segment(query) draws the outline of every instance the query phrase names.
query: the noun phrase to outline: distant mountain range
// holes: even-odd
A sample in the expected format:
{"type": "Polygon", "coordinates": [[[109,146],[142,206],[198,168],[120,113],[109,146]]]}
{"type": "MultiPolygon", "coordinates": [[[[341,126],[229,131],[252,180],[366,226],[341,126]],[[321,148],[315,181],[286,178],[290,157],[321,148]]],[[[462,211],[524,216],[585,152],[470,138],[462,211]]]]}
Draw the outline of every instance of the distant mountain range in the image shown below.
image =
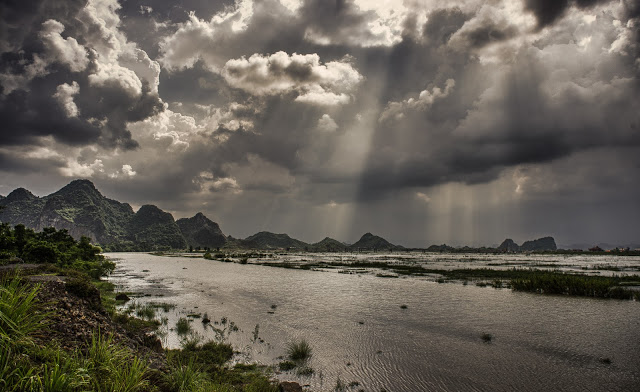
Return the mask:
{"type": "MultiPolygon", "coordinates": [[[[406,249],[370,233],[365,233],[355,244],[347,244],[328,237],[316,243],[311,244],[292,238],[286,234],[279,234],[263,231],[243,239],[238,239],[225,235],[218,224],[199,212],[194,217],[175,220],[172,215],[153,205],[144,205],[135,213],[129,204],[104,197],[89,180],[75,180],[58,191],[43,197],[37,197],[24,188],[18,188],[5,197],[0,196],[0,221],[14,225],[21,224],[38,231],[46,227],[66,229],[75,239],[85,235],[108,251],[139,251],[196,248],[212,249],[225,247],[255,249],[292,249],[319,252],[346,251],[396,251],[406,249]]],[[[518,245],[508,238],[497,248],[455,248],[445,245],[431,245],[426,251],[490,251],[513,252],[549,251],[558,249],[553,237],[545,237],[518,245]]]]}

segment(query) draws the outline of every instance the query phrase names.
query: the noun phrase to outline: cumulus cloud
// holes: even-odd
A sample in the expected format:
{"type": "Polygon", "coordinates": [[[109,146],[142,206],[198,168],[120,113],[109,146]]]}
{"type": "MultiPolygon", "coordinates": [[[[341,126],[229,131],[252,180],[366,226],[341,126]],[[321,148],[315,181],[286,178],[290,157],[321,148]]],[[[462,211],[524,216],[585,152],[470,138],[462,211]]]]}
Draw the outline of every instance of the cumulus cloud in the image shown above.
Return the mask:
{"type": "Polygon", "coordinates": [[[79,93],[80,89],[78,83],[74,81],[71,85],[65,83],[60,85],[56,89],[56,93],[52,96],[57,99],[60,105],[66,113],[68,117],[77,117],[79,113],[78,108],[73,100],[74,96],[79,93]]]}
{"type": "Polygon", "coordinates": [[[84,164],[72,158],[67,162],[67,166],[60,169],[61,174],[66,177],[73,177],[90,178],[96,173],[100,173],[104,172],[104,165],[101,159],[97,159],[91,163],[84,164]]]}
{"type": "Polygon", "coordinates": [[[284,52],[278,52],[268,56],[255,54],[247,58],[233,59],[228,61],[222,70],[222,74],[231,86],[242,89],[254,95],[273,95],[296,92],[298,101],[328,105],[334,105],[349,102],[347,93],[353,91],[362,79],[362,75],[349,63],[345,61],[332,61],[322,65],[318,54],[309,54],[303,55],[295,53],[290,55],[284,52]]]}
{"type": "Polygon", "coordinates": [[[317,129],[321,131],[328,132],[333,132],[337,130],[338,126],[331,116],[327,114],[323,114],[321,118],[318,120],[317,129]]]}
{"type": "Polygon", "coordinates": [[[424,90],[419,93],[418,98],[412,98],[399,102],[389,102],[387,106],[380,116],[379,122],[382,122],[394,119],[401,119],[407,111],[423,111],[431,107],[436,99],[440,99],[448,96],[454,87],[456,82],[452,79],[447,79],[444,90],[443,90],[438,87],[434,87],[431,91],[427,90],[424,90]]]}
{"type": "Polygon", "coordinates": [[[135,72],[116,63],[106,64],[96,61],[96,71],[88,76],[89,85],[99,87],[112,88],[123,91],[132,98],[139,97],[142,93],[142,83],[135,73],[135,72]]]}
{"type": "Polygon", "coordinates": [[[4,8],[1,16],[14,18],[9,25],[9,33],[13,40],[8,47],[10,51],[4,53],[0,76],[2,91],[0,98],[0,118],[10,132],[0,135],[0,143],[21,144],[38,143],[41,138],[51,136],[61,142],[71,145],[98,143],[109,148],[131,149],[138,145],[127,128],[130,123],[142,120],[162,110],[162,103],[158,95],[160,65],[152,60],[120,31],[119,3],[114,0],[92,0],[82,3],[71,2],[35,5],[31,9],[39,12],[26,13],[20,8],[4,8]],[[24,25],[14,24],[21,19],[24,25]]]}
{"type": "Polygon", "coordinates": [[[42,29],[39,34],[45,46],[45,53],[51,62],[57,61],[69,67],[72,72],[79,72],[85,69],[89,62],[86,49],[78,43],[76,39],[72,37],[63,38],[61,34],[64,30],[64,25],[56,20],[50,19],[42,23],[42,29]]]}
{"type": "Polygon", "coordinates": [[[212,70],[216,70],[223,65],[225,60],[224,55],[213,49],[222,45],[233,36],[245,29],[249,20],[253,14],[253,2],[249,0],[240,0],[233,6],[213,15],[209,22],[198,18],[194,12],[190,12],[188,20],[180,25],[177,31],[173,34],[164,38],[160,43],[160,48],[163,54],[161,60],[163,66],[169,70],[175,70],[192,67],[196,61],[201,60],[212,70]]]}

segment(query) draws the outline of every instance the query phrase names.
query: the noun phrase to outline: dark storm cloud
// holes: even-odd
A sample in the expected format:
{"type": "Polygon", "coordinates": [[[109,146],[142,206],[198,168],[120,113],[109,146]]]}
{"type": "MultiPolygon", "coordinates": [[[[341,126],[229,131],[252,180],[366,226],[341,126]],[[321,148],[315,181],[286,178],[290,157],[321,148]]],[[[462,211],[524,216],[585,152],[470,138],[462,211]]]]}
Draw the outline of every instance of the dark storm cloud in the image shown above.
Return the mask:
{"type": "MultiPolygon", "coordinates": [[[[51,136],[60,142],[71,145],[84,145],[98,143],[104,147],[129,149],[139,146],[127,129],[127,123],[142,120],[162,110],[162,103],[147,79],[136,76],[133,71],[104,56],[119,55],[116,51],[125,42],[116,42],[115,31],[108,31],[109,26],[101,25],[99,18],[109,17],[104,9],[89,11],[83,8],[87,2],[67,2],[43,1],[38,3],[28,2],[3,3],[1,15],[6,41],[2,48],[0,115],[4,125],[0,140],[0,145],[38,144],[40,137],[51,136]]],[[[139,53],[123,53],[129,64],[137,62],[145,68],[150,61],[139,53]]]]}
{"type": "MultiPolygon", "coordinates": [[[[498,77],[498,84],[483,83],[476,78],[477,74],[493,74],[490,70],[471,58],[466,62],[459,60],[450,68],[423,68],[437,81],[438,75],[447,74],[456,80],[455,86],[447,93],[443,82],[434,83],[431,87],[389,104],[381,116],[374,138],[371,157],[363,173],[359,197],[363,200],[385,198],[397,189],[427,187],[452,182],[471,184],[486,183],[497,179],[505,168],[529,164],[549,163],[582,151],[600,147],[615,148],[640,145],[640,134],[635,126],[640,120],[633,103],[640,99],[640,92],[633,81],[634,69],[623,66],[625,56],[612,55],[608,60],[602,54],[600,75],[589,81],[583,81],[589,88],[563,78],[557,82],[550,82],[550,66],[534,51],[521,51],[507,73],[498,77]]],[[[413,75],[406,61],[399,61],[398,73],[408,73],[413,80],[421,80],[418,75],[413,75]]],[[[440,50],[439,64],[446,62],[450,53],[440,50]]],[[[396,47],[419,47],[425,44],[403,42],[396,47]]],[[[576,51],[567,56],[584,56],[586,62],[590,56],[576,51]]],[[[557,67],[574,66],[560,62],[557,67]]],[[[607,20],[600,20],[600,25],[607,26],[607,20]]],[[[578,69],[570,69],[566,72],[583,72],[578,69]]],[[[414,56],[418,51],[406,51],[414,56]]],[[[462,27],[455,34],[465,31],[462,27]]],[[[430,31],[442,31],[431,27],[430,31]]]]}
{"type": "Polygon", "coordinates": [[[2,21],[0,25],[0,52],[7,52],[17,50],[24,42],[33,38],[32,32],[41,30],[38,28],[44,21],[55,16],[62,20],[67,20],[67,16],[71,16],[76,15],[79,10],[86,5],[87,0],[35,0],[31,1],[10,0],[0,3],[0,17],[2,21]]]}
{"type": "Polygon", "coordinates": [[[538,22],[538,27],[541,28],[552,24],[562,17],[568,8],[574,5],[577,7],[582,9],[592,7],[598,4],[610,3],[613,0],[524,0],[526,9],[532,12],[535,16],[538,22]]]}
{"type": "Polygon", "coordinates": [[[64,161],[58,158],[41,158],[27,157],[20,152],[12,152],[0,151],[0,172],[22,175],[27,174],[47,174],[52,176],[56,175],[55,171],[65,165],[64,161]]]}
{"type": "Polygon", "coordinates": [[[513,26],[506,26],[492,23],[488,23],[473,28],[466,31],[462,34],[462,38],[467,41],[470,47],[475,48],[480,48],[492,43],[502,41],[516,36],[518,30],[513,26]]]}
{"type": "Polygon", "coordinates": [[[469,15],[465,15],[458,7],[452,8],[438,9],[433,11],[429,14],[429,18],[423,29],[423,33],[426,38],[436,43],[436,45],[443,45],[447,43],[452,35],[460,29],[471,16],[469,15]]]}
{"type": "Polygon", "coordinates": [[[306,28],[305,33],[310,40],[321,43],[325,42],[335,44],[359,44],[368,46],[376,43],[382,38],[379,34],[375,34],[367,28],[367,24],[374,21],[379,17],[372,11],[364,12],[351,0],[337,0],[333,1],[315,0],[307,0],[301,8],[300,13],[301,18],[304,19],[306,28]]]}

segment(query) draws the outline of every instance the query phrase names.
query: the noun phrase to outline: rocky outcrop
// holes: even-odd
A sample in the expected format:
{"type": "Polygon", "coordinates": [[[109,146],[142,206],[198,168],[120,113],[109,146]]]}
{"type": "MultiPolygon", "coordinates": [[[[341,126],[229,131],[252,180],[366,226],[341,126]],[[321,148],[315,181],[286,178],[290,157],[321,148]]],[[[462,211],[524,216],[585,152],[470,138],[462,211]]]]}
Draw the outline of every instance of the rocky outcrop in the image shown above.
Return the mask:
{"type": "Polygon", "coordinates": [[[403,249],[403,247],[392,244],[385,239],[381,237],[374,235],[370,233],[366,233],[355,243],[347,248],[351,250],[391,250],[403,249]]]}
{"type": "Polygon", "coordinates": [[[511,239],[505,239],[502,243],[497,249],[501,252],[505,252],[510,253],[518,252],[521,248],[511,239]]]}
{"type": "Polygon", "coordinates": [[[199,211],[194,217],[178,219],[176,222],[188,245],[193,247],[212,248],[216,248],[224,246],[227,241],[227,237],[225,236],[217,223],[212,221],[199,211]]]}
{"type": "Polygon", "coordinates": [[[544,237],[538,239],[529,241],[525,241],[520,247],[521,251],[529,252],[536,251],[553,251],[557,250],[557,246],[553,237],[544,237]]]}
{"type": "Polygon", "coordinates": [[[310,250],[316,252],[338,252],[345,251],[348,247],[347,245],[329,237],[325,237],[322,241],[315,243],[310,246],[310,250]]]}
{"type": "Polygon", "coordinates": [[[309,248],[309,244],[299,240],[291,238],[288,234],[279,234],[263,231],[248,237],[239,243],[244,247],[259,249],[293,249],[304,250],[309,248]]]}
{"type": "Polygon", "coordinates": [[[163,211],[154,205],[143,205],[135,214],[131,219],[128,226],[129,238],[132,241],[140,245],[143,249],[154,250],[166,248],[167,249],[183,249],[187,247],[186,241],[182,235],[179,228],[171,214],[163,211]]]}

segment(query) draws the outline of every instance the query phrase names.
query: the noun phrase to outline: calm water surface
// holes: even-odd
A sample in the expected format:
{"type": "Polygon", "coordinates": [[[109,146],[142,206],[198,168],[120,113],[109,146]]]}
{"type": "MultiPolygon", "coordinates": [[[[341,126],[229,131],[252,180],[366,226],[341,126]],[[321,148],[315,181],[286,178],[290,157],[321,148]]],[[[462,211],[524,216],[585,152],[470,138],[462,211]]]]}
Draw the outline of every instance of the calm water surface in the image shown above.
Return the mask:
{"type": "MultiPolygon", "coordinates": [[[[439,284],[425,278],[413,277],[385,279],[373,275],[286,269],[182,257],[162,257],[139,253],[107,254],[116,260],[119,268],[111,279],[120,290],[141,293],[136,303],[161,302],[176,304],[176,309],[158,315],[168,318],[168,328],[172,328],[179,317],[192,313],[207,313],[211,320],[220,322],[223,316],[240,328],[225,337],[242,354],[235,360],[256,362],[270,366],[277,365],[285,354],[287,342],[305,338],[314,349],[310,365],[315,371],[312,376],[296,376],[295,371],[277,374],[278,379],[297,381],[315,391],[333,390],[338,378],[345,384],[356,380],[365,391],[604,391],[640,391],[640,304],[636,302],[540,295],[451,283],[439,284]],[[486,332],[493,336],[491,343],[484,343],[481,337],[486,332]],[[254,342],[252,336],[257,324],[260,339],[254,342]]],[[[196,318],[192,323],[194,330],[208,339],[216,336],[196,318]]],[[[164,346],[179,347],[179,338],[169,330],[164,346]]]]}

